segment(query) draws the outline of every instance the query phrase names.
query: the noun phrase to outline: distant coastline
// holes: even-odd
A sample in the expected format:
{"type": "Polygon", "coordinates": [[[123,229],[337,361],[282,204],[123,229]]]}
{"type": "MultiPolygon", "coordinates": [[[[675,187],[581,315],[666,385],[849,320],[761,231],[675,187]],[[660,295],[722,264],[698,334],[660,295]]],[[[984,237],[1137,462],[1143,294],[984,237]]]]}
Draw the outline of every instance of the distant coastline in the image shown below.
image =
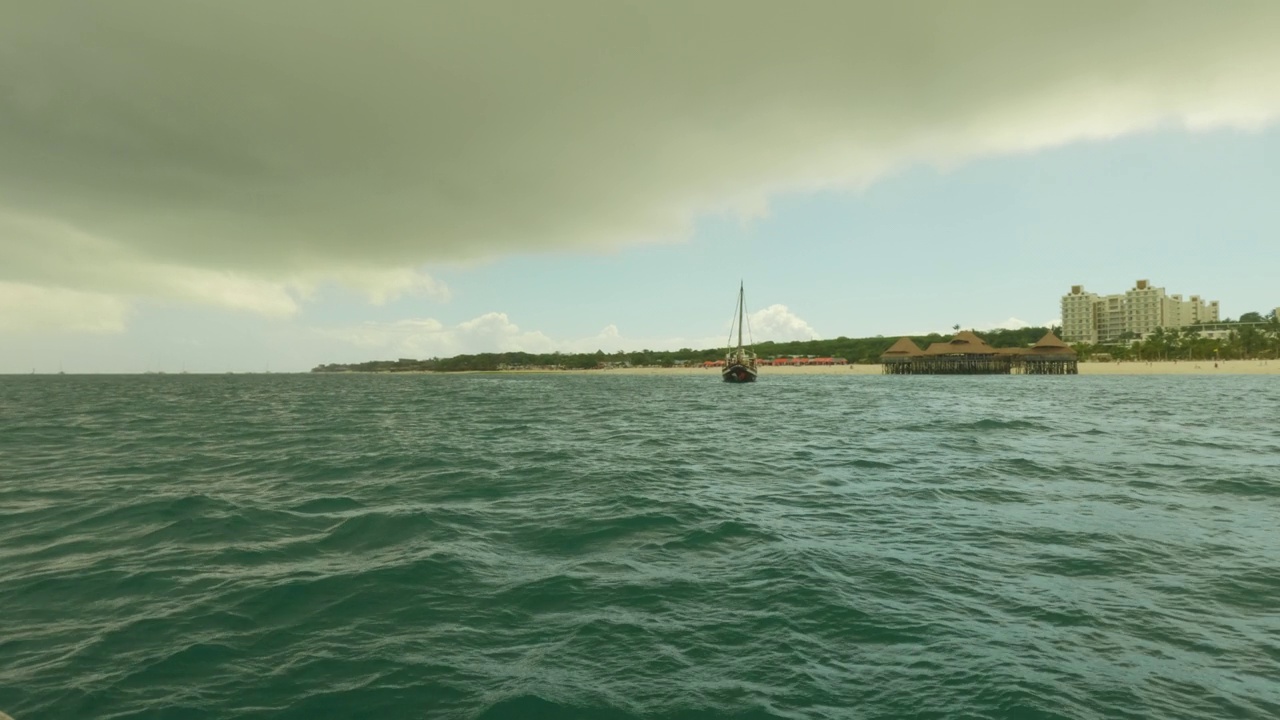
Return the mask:
{"type": "MultiPolygon", "coordinates": [[[[1080,362],[1079,375],[1112,376],[1168,375],[1280,375],[1280,360],[1232,360],[1216,362],[1206,361],[1098,362],[1080,362]]],[[[699,367],[617,367],[590,369],[514,369],[465,371],[414,371],[360,370],[328,371],[340,374],[384,374],[407,375],[433,374],[448,375],[538,375],[542,374],[606,376],[634,375],[701,376],[718,379],[716,370],[699,367]]],[[[852,364],[844,366],[766,367],[760,370],[762,380],[775,376],[881,375],[883,371],[881,364],[852,364]]]]}
{"type": "MultiPolygon", "coordinates": [[[[1280,374],[1280,325],[1276,332],[1259,333],[1246,329],[1226,340],[1198,338],[1193,331],[1156,333],[1144,341],[1112,347],[1078,343],[1070,347],[1079,355],[1079,374],[1095,375],[1208,374],[1280,374]]],[[[705,364],[724,358],[725,348],[684,349],[578,353],[529,353],[516,351],[453,356],[446,358],[380,360],[351,363],[330,363],[312,368],[311,373],[514,372],[655,373],[706,373],[705,364]]],[[[762,376],[781,374],[882,374],[881,356],[901,339],[894,337],[840,337],[822,340],[754,343],[754,350],[763,363],[762,376]],[[835,362],[831,365],[811,366],[816,362],[835,362]]],[[[984,331],[981,339],[993,348],[1031,348],[1047,334],[1062,328],[1030,327],[984,331]]],[[[952,339],[951,334],[906,335],[919,348],[952,339]]]]}
{"type": "MultiPolygon", "coordinates": [[[[548,353],[502,352],[455,356],[446,358],[381,360],[352,363],[334,363],[317,366],[310,371],[316,373],[358,371],[372,372],[542,370],[551,371],[638,368],[689,368],[724,359],[726,348],[717,347],[698,349],[652,350],[582,353],[548,353]]],[[[819,358],[834,361],[845,361],[849,365],[875,365],[878,373],[880,357],[898,337],[875,337],[853,338],[841,336],[829,339],[779,342],[767,341],[752,344],[755,353],[771,371],[775,359],[795,359],[797,365],[819,358]]],[[[1028,347],[1037,342],[1050,329],[1043,327],[1030,327],[1011,330],[993,330],[983,335],[993,347],[1028,347]]],[[[950,334],[909,335],[913,341],[925,345],[949,339],[950,334]]]]}

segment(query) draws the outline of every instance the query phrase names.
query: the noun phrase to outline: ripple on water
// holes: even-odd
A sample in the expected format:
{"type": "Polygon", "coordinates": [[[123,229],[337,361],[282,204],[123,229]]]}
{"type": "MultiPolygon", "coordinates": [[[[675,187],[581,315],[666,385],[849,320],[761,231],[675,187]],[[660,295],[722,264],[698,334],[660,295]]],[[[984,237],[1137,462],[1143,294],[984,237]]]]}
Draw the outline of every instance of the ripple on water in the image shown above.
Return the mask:
{"type": "Polygon", "coordinates": [[[767,377],[752,388],[726,388],[709,376],[278,376],[0,378],[0,705],[18,717],[293,718],[323,717],[773,719],[868,717],[1148,718],[1280,717],[1280,534],[1279,389],[1268,378],[1001,378],[767,377]]]}

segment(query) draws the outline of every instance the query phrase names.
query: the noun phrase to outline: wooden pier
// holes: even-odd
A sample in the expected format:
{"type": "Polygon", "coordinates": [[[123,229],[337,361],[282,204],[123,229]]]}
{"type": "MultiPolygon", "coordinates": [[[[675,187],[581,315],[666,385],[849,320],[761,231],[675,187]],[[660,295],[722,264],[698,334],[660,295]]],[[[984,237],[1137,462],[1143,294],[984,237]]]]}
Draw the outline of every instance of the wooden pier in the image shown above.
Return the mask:
{"type": "Polygon", "coordinates": [[[881,361],[884,374],[992,375],[997,374],[1078,375],[1078,360],[1074,350],[1050,332],[1030,348],[994,348],[973,332],[963,331],[947,342],[932,344],[924,351],[908,338],[901,338],[882,354],[881,361]]]}

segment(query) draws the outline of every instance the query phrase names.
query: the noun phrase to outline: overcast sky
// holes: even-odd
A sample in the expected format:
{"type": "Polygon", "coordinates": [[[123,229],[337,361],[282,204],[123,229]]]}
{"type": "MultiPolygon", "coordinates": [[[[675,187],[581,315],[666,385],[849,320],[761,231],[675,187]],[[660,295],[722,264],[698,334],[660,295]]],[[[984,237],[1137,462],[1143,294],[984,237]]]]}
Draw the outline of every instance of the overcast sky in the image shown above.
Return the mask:
{"type": "Polygon", "coordinates": [[[1119,293],[1143,277],[1174,292],[1218,298],[1227,316],[1280,306],[1280,2],[763,2],[378,2],[123,0],[104,2],[0,2],[0,372],[305,370],[319,363],[485,351],[674,348],[722,343],[740,279],[745,280],[755,339],[884,335],[1055,321],[1060,297],[1072,284],[1119,293]]]}

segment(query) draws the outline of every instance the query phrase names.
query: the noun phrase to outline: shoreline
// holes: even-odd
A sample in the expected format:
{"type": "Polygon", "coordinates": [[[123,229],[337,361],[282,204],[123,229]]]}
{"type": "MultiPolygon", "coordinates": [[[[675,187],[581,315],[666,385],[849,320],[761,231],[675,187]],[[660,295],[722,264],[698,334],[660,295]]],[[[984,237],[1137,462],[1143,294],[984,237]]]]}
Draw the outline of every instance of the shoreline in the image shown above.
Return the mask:
{"type": "Polygon", "coordinates": [[[1085,375],[1274,375],[1280,375],[1280,360],[1244,360],[1208,361],[1181,360],[1177,361],[1129,361],[1117,363],[1079,362],[1080,374],[1085,375]]]}
{"type": "MultiPolygon", "coordinates": [[[[1102,376],[1167,375],[1280,375],[1280,360],[1231,360],[1218,362],[1208,361],[1136,361],[1115,363],[1079,362],[1079,375],[1102,376]]],[[[310,373],[315,375],[334,374],[426,374],[457,375],[478,374],[501,375],[562,374],[607,376],[616,375],[682,375],[714,377],[718,368],[682,368],[637,367],[627,368],[553,370],[549,369],[517,369],[499,370],[372,372],[349,371],[330,373],[310,373]]],[[[851,375],[882,375],[881,364],[851,364],[842,366],[790,367],[786,366],[760,368],[760,376],[851,375]]]]}

